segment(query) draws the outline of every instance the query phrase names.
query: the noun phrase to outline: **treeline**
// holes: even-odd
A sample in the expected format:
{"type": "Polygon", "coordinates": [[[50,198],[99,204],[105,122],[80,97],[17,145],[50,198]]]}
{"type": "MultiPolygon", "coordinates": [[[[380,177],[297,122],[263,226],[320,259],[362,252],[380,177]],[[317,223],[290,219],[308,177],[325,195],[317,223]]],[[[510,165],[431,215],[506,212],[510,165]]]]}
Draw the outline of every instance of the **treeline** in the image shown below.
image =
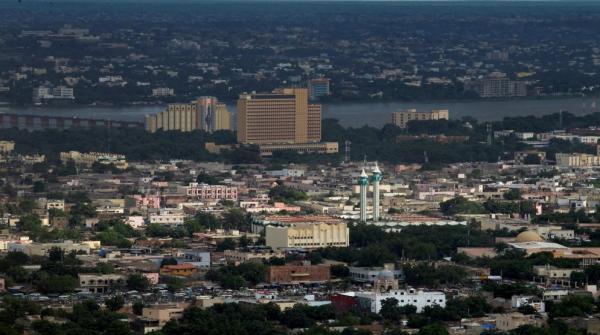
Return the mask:
{"type": "MultiPolygon", "coordinates": [[[[381,128],[367,126],[343,128],[336,119],[324,119],[322,127],[323,141],[339,142],[341,151],[337,155],[299,154],[291,152],[278,152],[269,161],[276,163],[339,163],[343,158],[343,145],[346,140],[351,142],[351,160],[369,159],[395,163],[417,163],[444,164],[469,161],[480,161],[493,162],[503,158],[512,158],[514,152],[529,147],[514,137],[498,138],[493,140],[491,145],[487,145],[487,124],[470,117],[457,120],[411,121],[405,130],[389,123],[381,128]],[[424,135],[468,136],[466,140],[453,143],[441,143],[427,138],[398,142],[398,135],[424,135]]],[[[74,150],[83,152],[94,151],[109,151],[126,155],[131,160],[151,161],[156,160],[185,159],[200,161],[223,161],[235,164],[262,162],[257,147],[246,146],[224,151],[217,155],[208,153],[203,146],[207,142],[226,144],[236,143],[235,133],[230,131],[219,131],[211,134],[200,131],[186,133],[173,131],[149,133],[142,129],[119,129],[93,128],[89,129],[48,130],[30,132],[13,129],[5,129],[0,134],[0,140],[12,140],[16,142],[16,151],[20,153],[42,153],[56,159],[59,152],[74,150]]],[[[507,117],[492,124],[492,130],[512,129],[518,131],[547,131],[564,128],[582,128],[600,125],[600,113],[577,116],[563,111],[561,120],[560,113],[542,116],[507,117]]],[[[552,140],[547,151],[551,159],[556,152],[591,151],[590,147],[566,141],[552,140]]]]}
{"type": "Polygon", "coordinates": [[[489,233],[461,226],[416,226],[403,228],[401,233],[388,233],[376,226],[361,224],[350,227],[350,247],[345,248],[331,247],[317,250],[324,258],[336,260],[360,266],[380,266],[386,263],[395,261],[400,258],[406,258],[416,260],[435,260],[454,255],[457,247],[472,246],[494,246],[493,236],[489,233]]]}
{"type": "Polygon", "coordinates": [[[501,130],[508,129],[518,131],[543,132],[561,129],[586,128],[592,126],[600,126],[600,113],[592,113],[580,116],[577,116],[564,110],[563,112],[556,113],[539,116],[527,115],[529,116],[509,117],[502,118],[502,121],[493,122],[492,126],[494,130],[501,130]]]}
{"type": "Polygon", "coordinates": [[[179,132],[173,131],[150,133],[143,129],[97,128],[87,129],[74,129],[60,130],[50,129],[30,132],[16,129],[3,129],[0,133],[0,140],[10,140],[16,142],[15,150],[19,153],[28,154],[38,153],[47,155],[50,159],[56,162],[60,152],[70,151],[91,152],[89,151],[111,152],[126,155],[127,159],[137,161],[161,161],[175,159],[185,159],[199,161],[225,161],[233,164],[256,163],[260,161],[258,149],[252,146],[244,146],[230,150],[226,150],[218,155],[209,153],[204,147],[205,142],[215,142],[221,144],[228,144],[235,143],[235,134],[230,131],[218,131],[211,134],[201,131],[187,132],[179,132]]]}

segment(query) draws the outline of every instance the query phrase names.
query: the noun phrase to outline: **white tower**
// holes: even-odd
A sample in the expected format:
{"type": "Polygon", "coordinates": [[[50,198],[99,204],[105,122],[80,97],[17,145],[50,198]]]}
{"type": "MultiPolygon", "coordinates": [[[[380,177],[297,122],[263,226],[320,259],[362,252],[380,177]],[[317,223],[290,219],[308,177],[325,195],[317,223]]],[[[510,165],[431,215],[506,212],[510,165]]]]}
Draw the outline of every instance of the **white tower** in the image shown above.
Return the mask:
{"type": "Polygon", "coordinates": [[[365,169],[363,169],[360,176],[359,175],[358,183],[360,187],[360,218],[359,218],[361,222],[366,222],[367,220],[367,214],[366,210],[367,204],[367,195],[368,177],[364,170],[365,169]]]}
{"type": "Polygon", "coordinates": [[[379,221],[380,213],[380,193],[379,188],[380,182],[382,178],[382,174],[376,162],[373,170],[373,174],[371,178],[373,186],[373,221],[379,221]]]}

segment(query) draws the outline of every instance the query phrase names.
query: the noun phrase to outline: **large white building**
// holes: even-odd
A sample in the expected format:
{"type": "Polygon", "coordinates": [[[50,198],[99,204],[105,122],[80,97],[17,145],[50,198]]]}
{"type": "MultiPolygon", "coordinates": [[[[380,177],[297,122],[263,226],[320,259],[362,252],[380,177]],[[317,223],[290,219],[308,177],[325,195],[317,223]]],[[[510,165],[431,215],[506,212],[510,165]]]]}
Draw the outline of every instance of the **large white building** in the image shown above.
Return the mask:
{"type": "Polygon", "coordinates": [[[349,244],[349,228],[344,221],[339,223],[298,223],[285,226],[267,226],[265,230],[266,234],[266,245],[274,249],[285,248],[306,248],[308,249],[326,247],[347,247],[349,244]]]}
{"type": "Polygon", "coordinates": [[[396,299],[398,306],[406,306],[411,305],[416,307],[417,313],[421,313],[425,307],[432,306],[439,306],[444,308],[446,304],[446,297],[444,293],[440,291],[429,291],[417,290],[412,288],[406,289],[398,289],[398,282],[391,270],[385,269],[380,272],[377,279],[374,284],[372,291],[355,292],[343,293],[347,296],[355,297],[360,307],[378,314],[384,301],[391,298],[396,299]]]}
{"type": "Polygon", "coordinates": [[[160,211],[151,213],[149,214],[148,219],[151,224],[160,224],[170,226],[178,226],[183,225],[185,220],[186,216],[183,210],[175,209],[161,209],[160,211]]]}

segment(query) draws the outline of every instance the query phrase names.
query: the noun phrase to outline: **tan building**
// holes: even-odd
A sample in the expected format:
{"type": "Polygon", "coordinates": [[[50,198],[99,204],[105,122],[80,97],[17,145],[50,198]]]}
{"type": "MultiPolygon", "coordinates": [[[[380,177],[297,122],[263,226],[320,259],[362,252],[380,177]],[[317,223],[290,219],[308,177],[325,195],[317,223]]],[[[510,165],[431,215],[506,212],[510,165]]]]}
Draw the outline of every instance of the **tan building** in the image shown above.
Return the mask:
{"type": "Polygon", "coordinates": [[[15,143],[11,141],[0,141],[0,153],[9,153],[13,151],[15,146],[15,143]]]}
{"type": "Polygon", "coordinates": [[[523,315],[525,314],[514,312],[516,313],[500,314],[496,315],[496,328],[501,331],[507,331],[512,330],[524,325],[540,326],[544,324],[544,320],[534,315],[523,315]]]}
{"type": "Polygon", "coordinates": [[[401,128],[406,128],[409,121],[413,121],[415,120],[419,121],[449,119],[449,110],[434,110],[426,112],[419,112],[415,109],[409,109],[404,111],[392,112],[392,123],[397,126],[401,128]]]}
{"type": "Polygon", "coordinates": [[[344,221],[339,223],[298,223],[285,226],[267,226],[265,230],[266,245],[273,249],[284,248],[305,248],[309,249],[325,247],[347,247],[349,244],[349,229],[344,221]]]}
{"type": "Polygon", "coordinates": [[[562,167],[581,167],[600,166],[600,156],[582,153],[557,153],[555,157],[556,159],[556,165],[562,167]]]}
{"type": "Polygon", "coordinates": [[[262,262],[268,260],[274,257],[282,258],[286,256],[283,252],[271,251],[249,251],[229,250],[225,250],[224,253],[225,259],[227,263],[236,264],[251,262],[264,263],[262,262]]]}
{"type": "Polygon", "coordinates": [[[237,106],[237,130],[238,142],[244,144],[270,144],[313,143],[321,141],[321,105],[308,103],[308,88],[285,88],[276,90],[272,93],[256,93],[240,95],[237,106]]]}
{"type": "Polygon", "coordinates": [[[269,266],[267,273],[267,283],[274,283],[286,285],[287,284],[312,283],[320,283],[330,281],[330,270],[329,266],[323,265],[295,265],[285,264],[287,265],[275,266],[269,266]]]}
{"type": "Polygon", "coordinates": [[[184,306],[166,305],[153,305],[155,306],[147,307],[143,308],[142,314],[142,318],[147,322],[151,322],[156,323],[160,327],[164,326],[168,321],[180,319],[183,315],[184,311],[184,306]]]}
{"type": "Polygon", "coordinates": [[[201,97],[192,103],[172,104],[168,105],[166,110],[155,115],[147,115],[145,123],[147,132],[155,132],[160,129],[166,131],[177,131],[188,132],[196,130],[203,130],[207,132],[213,132],[219,130],[232,130],[232,117],[225,104],[219,102],[217,98],[213,97],[201,97]]]}
{"type": "Polygon", "coordinates": [[[88,292],[95,293],[106,293],[118,288],[126,286],[127,277],[125,275],[117,274],[78,274],[79,284],[80,289],[88,292]]]}

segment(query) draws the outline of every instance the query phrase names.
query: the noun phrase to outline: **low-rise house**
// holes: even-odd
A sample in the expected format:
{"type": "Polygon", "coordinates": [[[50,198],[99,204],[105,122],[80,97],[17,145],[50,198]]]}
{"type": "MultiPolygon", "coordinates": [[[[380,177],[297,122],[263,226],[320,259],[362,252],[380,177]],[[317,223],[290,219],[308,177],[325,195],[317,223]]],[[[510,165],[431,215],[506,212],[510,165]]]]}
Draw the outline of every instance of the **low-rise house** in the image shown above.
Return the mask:
{"type": "Polygon", "coordinates": [[[330,270],[329,266],[321,265],[281,265],[279,266],[270,266],[267,273],[267,282],[272,283],[283,284],[283,285],[307,283],[322,283],[330,280],[330,270]]]}
{"type": "Polygon", "coordinates": [[[126,285],[127,277],[121,274],[78,274],[79,284],[80,289],[86,292],[97,293],[105,293],[110,292],[118,288],[124,287],[126,285]]]}
{"type": "Polygon", "coordinates": [[[521,313],[515,312],[513,313],[500,314],[496,315],[496,329],[500,331],[509,331],[525,325],[542,326],[546,321],[534,315],[525,315],[521,313]]]}
{"type": "Polygon", "coordinates": [[[197,273],[198,269],[194,265],[187,263],[182,264],[172,265],[166,265],[160,268],[160,275],[166,275],[186,277],[191,276],[197,273]]]}
{"type": "Polygon", "coordinates": [[[152,306],[143,308],[142,315],[143,320],[151,326],[153,324],[161,328],[170,320],[177,320],[181,318],[185,309],[184,306],[174,305],[156,305],[152,306]]]}
{"type": "Polygon", "coordinates": [[[30,256],[47,256],[49,251],[53,248],[59,248],[66,253],[70,253],[71,252],[89,254],[91,249],[89,245],[84,243],[75,243],[72,241],[57,242],[49,243],[39,243],[35,242],[23,243],[20,241],[18,242],[12,242],[8,244],[8,251],[15,252],[22,252],[30,256]]]}

